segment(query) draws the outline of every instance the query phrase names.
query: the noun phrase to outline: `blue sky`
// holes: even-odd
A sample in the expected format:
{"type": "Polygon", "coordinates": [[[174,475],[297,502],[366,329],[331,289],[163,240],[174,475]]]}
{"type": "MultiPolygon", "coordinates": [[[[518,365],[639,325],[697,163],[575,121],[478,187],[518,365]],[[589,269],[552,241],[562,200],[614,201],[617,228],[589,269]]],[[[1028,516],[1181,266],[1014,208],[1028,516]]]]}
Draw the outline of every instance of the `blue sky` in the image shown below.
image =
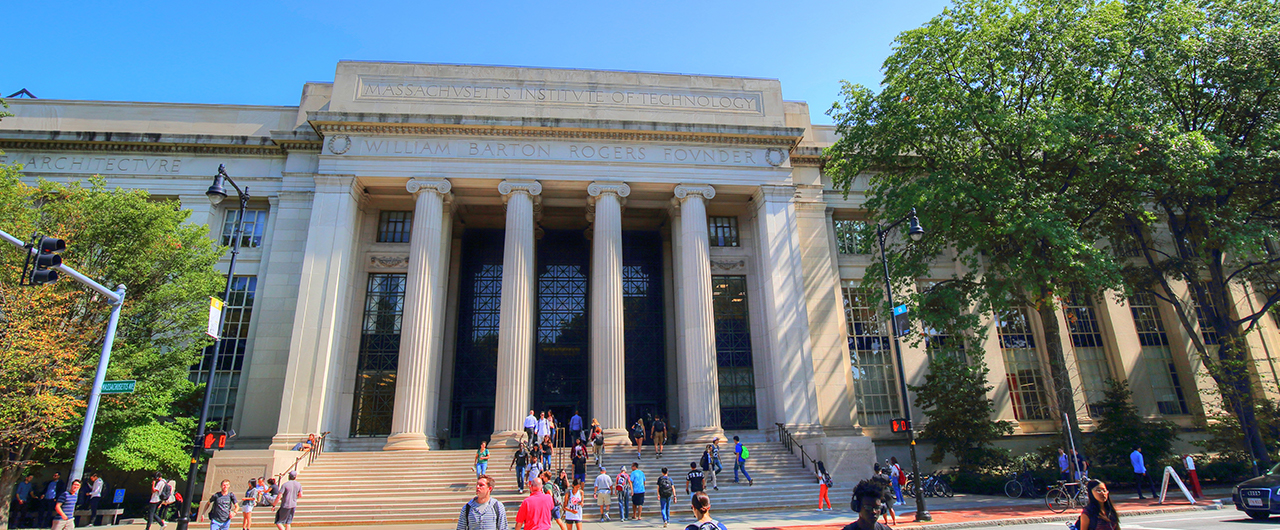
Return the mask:
{"type": "Polygon", "coordinates": [[[785,99],[809,101],[814,123],[831,123],[825,112],[837,98],[841,79],[870,86],[878,85],[881,66],[897,33],[920,25],[949,5],[947,0],[850,1],[628,2],[557,2],[548,0],[517,2],[433,2],[357,1],[337,2],[68,2],[39,0],[8,3],[5,9],[6,53],[0,73],[0,97],[26,87],[39,98],[273,105],[297,105],[304,81],[332,81],[337,60],[355,60],[481,64],[665,72],[775,78],[781,80],[785,99]]]}

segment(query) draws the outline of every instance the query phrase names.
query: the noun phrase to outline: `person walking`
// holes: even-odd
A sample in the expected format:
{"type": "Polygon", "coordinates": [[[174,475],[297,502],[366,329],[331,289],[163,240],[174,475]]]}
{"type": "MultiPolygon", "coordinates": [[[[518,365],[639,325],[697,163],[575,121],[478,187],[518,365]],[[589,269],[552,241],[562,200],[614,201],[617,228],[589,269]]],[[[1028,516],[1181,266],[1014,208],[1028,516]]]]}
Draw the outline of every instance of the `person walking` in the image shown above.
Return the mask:
{"type": "Polygon", "coordinates": [[[573,479],[577,481],[585,482],[586,478],[586,470],[587,452],[584,444],[582,440],[578,439],[575,442],[571,451],[571,456],[573,475],[573,479]]]}
{"type": "Polygon", "coordinates": [[[727,530],[723,524],[711,517],[710,508],[710,500],[705,492],[699,492],[691,496],[691,506],[694,513],[697,518],[695,522],[686,526],[685,530],[727,530]]]}
{"type": "Polygon", "coordinates": [[[646,478],[644,472],[640,470],[640,466],[638,462],[632,462],[630,475],[632,486],[632,494],[633,518],[638,521],[641,520],[642,508],[645,501],[645,482],[646,478]]]}
{"type": "Polygon", "coordinates": [[[162,521],[167,521],[170,514],[178,497],[177,490],[176,480],[171,478],[167,480],[166,485],[162,491],[162,496],[159,517],[162,521]],[[164,492],[168,492],[166,496],[164,492]]]}
{"type": "Polygon", "coordinates": [[[819,487],[818,507],[817,511],[824,511],[823,505],[825,500],[826,510],[832,509],[829,497],[829,489],[832,485],[832,481],[830,476],[825,469],[824,463],[820,460],[817,464],[816,476],[819,487]]]}
{"type": "Polygon", "coordinates": [[[1097,480],[1089,480],[1086,486],[1089,497],[1086,505],[1080,515],[1078,529],[1083,530],[1119,530],[1118,514],[1109,496],[1109,492],[1105,483],[1097,480]]]}
{"type": "Polygon", "coordinates": [[[513,455],[512,461],[509,466],[509,471],[514,467],[516,475],[516,480],[519,493],[523,493],[526,482],[525,473],[525,469],[528,463],[530,456],[529,451],[525,442],[521,441],[519,446],[513,455]]]}
{"type": "Polygon", "coordinates": [[[1075,472],[1075,481],[1083,483],[1088,480],[1089,461],[1080,453],[1076,449],[1072,449],[1073,458],[1076,467],[1075,472]]]}
{"type": "Polygon", "coordinates": [[[863,480],[855,487],[851,501],[851,509],[856,510],[859,515],[858,519],[847,525],[841,530],[890,530],[889,527],[877,521],[880,517],[883,509],[883,499],[886,495],[886,491],[878,484],[869,480],[863,480]]]}
{"type": "Polygon", "coordinates": [[[552,473],[548,471],[543,471],[540,476],[543,484],[544,493],[550,496],[553,502],[552,515],[551,519],[561,530],[565,530],[565,526],[563,520],[564,515],[562,503],[564,499],[563,495],[565,491],[562,487],[558,478],[552,479],[552,473]]]}
{"type": "Polygon", "coordinates": [[[1197,474],[1194,460],[1190,454],[1183,454],[1183,462],[1187,470],[1193,495],[1197,498],[1201,498],[1202,494],[1200,485],[1197,474]]]}
{"type": "Polygon", "coordinates": [[[41,509],[36,523],[36,527],[49,526],[53,520],[55,515],[55,509],[58,495],[64,492],[66,487],[64,482],[61,479],[60,473],[55,472],[50,480],[46,482],[42,489],[41,502],[41,509]]]}
{"type": "Polygon", "coordinates": [[[634,440],[637,450],[637,459],[642,458],[642,450],[645,440],[645,425],[643,419],[639,418],[633,425],[631,429],[634,440]]]}
{"type": "Polygon", "coordinates": [[[665,442],[667,438],[667,426],[660,416],[655,418],[652,428],[652,438],[655,446],[657,457],[662,457],[664,449],[665,442]]]}
{"type": "Polygon", "coordinates": [[[547,435],[543,439],[541,447],[543,462],[543,469],[551,469],[552,465],[551,461],[555,450],[551,435],[547,435]]]}
{"type": "Polygon", "coordinates": [[[557,439],[556,437],[557,425],[554,414],[553,410],[548,410],[546,413],[548,429],[548,433],[554,445],[557,439]]]}
{"type": "Polygon", "coordinates": [[[483,474],[476,478],[475,496],[465,504],[460,513],[456,530],[508,530],[507,516],[504,505],[492,496],[492,491],[494,487],[494,480],[487,475],[483,474]]]}
{"type": "Polygon", "coordinates": [[[280,492],[276,499],[275,503],[277,507],[274,521],[278,530],[291,530],[291,525],[297,506],[297,500],[302,497],[302,486],[297,480],[297,471],[289,471],[288,476],[289,481],[280,486],[280,492]]]}
{"type": "Polygon", "coordinates": [[[151,494],[148,505],[147,520],[146,529],[149,530],[153,523],[158,523],[162,529],[168,524],[160,517],[162,501],[172,494],[169,491],[167,496],[164,491],[167,487],[167,481],[164,480],[160,472],[156,471],[153,475],[153,479],[151,483],[151,494]]]}
{"type": "Polygon", "coordinates": [[[906,482],[906,477],[901,467],[898,463],[896,457],[890,457],[889,461],[890,475],[890,482],[895,496],[896,504],[903,504],[905,501],[902,492],[902,487],[906,482]]]}
{"type": "Polygon", "coordinates": [[[603,457],[604,435],[602,430],[598,423],[593,420],[592,432],[590,441],[592,446],[595,460],[595,466],[604,468],[603,457]]]}
{"type": "Polygon", "coordinates": [[[98,526],[97,511],[98,511],[104,486],[104,482],[97,472],[89,474],[89,485],[90,489],[86,496],[87,501],[90,514],[88,521],[88,526],[98,526]]]}
{"type": "Polygon", "coordinates": [[[581,530],[581,524],[583,516],[583,507],[584,503],[583,494],[583,481],[579,479],[575,478],[571,486],[571,490],[566,494],[563,511],[566,524],[568,530],[581,530]]]}
{"type": "Polygon", "coordinates": [[[579,412],[576,408],[573,415],[569,421],[569,434],[572,441],[570,444],[575,444],[584,440],[583,431],[583,420],[579,414],[579,412]]]}
{"type": "Polygon", "coordinates": [[[1063,448],[1059,447],[1058,449],[1059,453],[1058,458],[1058,465],[1060,472],[1060,479],[1064,482],[1070,482],[1071,478],[1070,469],[1070,461],[1063,448]]]}
{"type": "Polygon", "coordinates": [[[242,515],[242,530],[250,530],[252,526],[252,514],[254,510],[261,501],[263,490],[260,479],[248,479],[248,487],[243,497],[240,502],[240,511],[242,515]]]}
{"type": "Polygon", "coordinates": [[[594,495],[597,503],[600,509],[600,522],[610,521],[609,511],[611,508],[613,485],[613,481],[604,468],[600,467],[599,472],[594,481],[594,495]]]}
{"type": "Polygon", "coordinates": [[[713,468],[714,457],[712,455],[714,449],[714,445],[708,445],[703,454],[700,460],[701,469],[707,485],[710,485],[714,490],[718,491],[718,479],[713,468]]]}
{"type": "Polygon", "coordinates": [[[487,448],[487,442],[482,441],[479,449],[476,454],[474,467],[477,477],[487,474],[487,466],[490,454],[487,448]]]}
{"type": "Polygon", "coordinates": [[[697,463],[691,462],[690,465],[690,470],[686,477],[686,494],[692,494],[700,492],[704,490],[704,472],[698,469],[697,463]]]}
{"type": "Polygon", "coordinates": [[[33,483],[34,475],[28,474],[16,485],[13,509],[13,528],[24,528],[24,522],[32,511],[33,494],[35,485],[33,483]]]}
{"type": "Polygon", "coordinates": [[[549,437],[551,432],[546,412],[539,414],[536,426],[536,436],[535,440],[539,441],[539,442],[549,437]]]}
{"type": "Polygon", "coordinates": [[[739,483],[738,473],[740,469],[747,480],[749,485],[753,485],[753,481],[745,468],[745,464],[749,456],[749,451],[741,442],[738,436],[734,436],[735,445],[734,454],[735,452],[734,482],[739,483]]]}
{"type": "Polygon", "coordinates": [[[660,504],[660,514],[663,521],[663,527],[666,528],[670,520],[670,507],[675,498],[675,493],[673,481],[668,475],[668,468],[662,467],[660,477],[656,480],[660,504]]]}
{"type": "Polygon", "coordinates": [[[633,491],[630,476],[626,466],[621,466],[619,474],[615,478],[615,493],[617,497],[620,511],[620,521],[628,521],[631,509],[630,504],[633,491]]]}
{"type": "Polygon", "coordinates": [[[202,520],[206,513],[210,522],[210,530],[229,530],[231,520],[237,509],[239,504],[235,495],[231,490],[231,480],[223,480],[220,484],[220,490],[211,495],[208,502],[204,503],[203,512],[197,519],[202,520]]]}
{"type": "Polygon", "coordinates": [[[538,419],[535,415],[533,410],[530,410],[528,416],[524,419],[523,426],[527,439],[532,444],[537,442],[535,441],[540,439],[537,435],[537,431],[538,419]]]}
{"type": "Polygon", "coordinates": [[[1157,498],[1155,487],[1147,473],[1144,457],[1141,451],[1141,447],[1135,446],[1133,451],[1130,455],[1131,462],[1135,479],[1135,484],[1138,490],[1139,499],[1145,499],[1142,495],[1142,481],[1146,482],[1150,490],[1153,499],[1157,498]]]}
{"type": "Polygon", "coordinates": [[[552,511],[554,503],[550,496],[544,492],[541,479],[535,476],[528,480],[529,495],[522,502],[517,512],[515,530],[550,530],[552,511]]]}
{"type": "Polygon", "coordinates": [[[526,468],[524,480],[527,482],[532,478],[536,478],[540,476],[544,470],[541,458],[535,454],[526,468]]]}
{"type": "Polygon", "coordinates": [[[712,439],[712,450],[711,454],[712,458],[712,463],[714,466],[714,473],[718,475],[723,469],[719,455],[719,444],[721,440],[717,437],[712,439]]]}
{"type": "Polygon", "coordinates": [[[81,483],[80,479],[73,479],[66,490],[58,494],[55,499],[55,512],[52,526],[52,530],[71,530],[75,528],[75,508],[81,483]]]}

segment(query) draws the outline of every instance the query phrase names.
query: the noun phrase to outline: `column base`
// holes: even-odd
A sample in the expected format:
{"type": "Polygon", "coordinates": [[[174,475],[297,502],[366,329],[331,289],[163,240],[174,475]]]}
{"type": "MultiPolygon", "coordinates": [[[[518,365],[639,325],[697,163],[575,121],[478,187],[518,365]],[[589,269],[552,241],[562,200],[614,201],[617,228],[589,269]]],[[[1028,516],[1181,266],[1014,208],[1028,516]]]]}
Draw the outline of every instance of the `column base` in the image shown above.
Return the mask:
{"type": "Polygon", "coordinates": [[[606,446],[628,446],[633,444],[629,436],[629,431],[626,429],[614,428],[616,429],[603,429],[604,438],[606,446]]]}
{"type": "Polygon", "coordinates": [[[430,450],[426,435],[422,433],[400,433],[388,437],[387,442],[383,449],[387,451],[406,450],[418,450],[425,451],[430,450]]]}
{"type": "Polygon", "coordinates": [[[496,431],[491,435],[487,446],[491,448],[498,447],[518,447],[521,441],[525,441],[526,437],[524,430],[515,431],[511,430],[504,430],[500,431],[496,431]]]}
{"type": "Polygon", "coordinates": [[[724,435],[723,429],[719,427],[705,427],[701,428],[692,428],[684,430],[681,434],[679,439],[680,443],[710,443],[716,439],[727,440],[724,435]]]}

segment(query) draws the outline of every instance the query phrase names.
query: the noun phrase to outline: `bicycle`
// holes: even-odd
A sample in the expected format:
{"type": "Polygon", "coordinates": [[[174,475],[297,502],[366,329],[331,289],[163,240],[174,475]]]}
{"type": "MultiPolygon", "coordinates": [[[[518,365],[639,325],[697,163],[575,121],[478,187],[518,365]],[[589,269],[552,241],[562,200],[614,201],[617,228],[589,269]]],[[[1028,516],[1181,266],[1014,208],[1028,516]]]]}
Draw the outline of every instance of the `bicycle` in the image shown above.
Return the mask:
{"type": "Polygon", "coordinates": [[[1079,482],[1068,482],[1059,480],[1048,491],[1045,496],[1045,502],[1048,508],[1055,513],[1062,513],[1070,509],[1074,509],[1081,508],[1087,504],[1087,495],[1082,486],[1079,482]],[[1074,494],[1068,490],[1074,486],[1074,494]]]}
{"type": "Polygon", "coordinates": [[[1010,475],[1010,479],[1004,486],[1004,491],[1007,496],[1011,498],[1021,498],[1024,494],[1030,497],[1034,497],[1038,488],[1035,483],[1035,479],[1029,471],[1024,470],[1010,475]]]}

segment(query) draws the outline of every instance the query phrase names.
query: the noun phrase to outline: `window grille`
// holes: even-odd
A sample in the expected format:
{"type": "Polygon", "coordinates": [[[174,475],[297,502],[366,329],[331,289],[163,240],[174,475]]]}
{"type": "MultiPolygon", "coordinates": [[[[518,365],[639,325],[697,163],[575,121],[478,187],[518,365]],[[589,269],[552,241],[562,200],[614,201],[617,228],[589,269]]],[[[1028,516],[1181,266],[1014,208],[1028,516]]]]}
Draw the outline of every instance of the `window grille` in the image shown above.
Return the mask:
{"type": "Polygon", "coordinates": [[[708,226],[710,246],[715,247],[739,247],[739,235],[737,217],[708,217],[708,226]]]}
{"type": "MultiPolygon", "coordinates": [[[[257,276],[235,276],[232,282],[231,296],[226,305],[221,338],[222,343],[214,376],[212,397],[209,409],[209,421],[216,422],[221,427],[230,428],[235,409],[240,376],[246,351],[249,330],[256,290],[257,276]]],[[[208,371],[212,362],[213,346],[205,347],[200,363],[192,367],[188,378],[199,385],[207,382],[208,371]]]]}
{"type": "Polygon", "coordinates": [[[712,276],[712,282],[721,423],[725,430],[757,429],[755,388],[748,308],[746,278],[742,276],[712,276]]]}
{"type": "Polygon", "coordinates": [[[1104,400],[1107,382],[1112,376],[1106,350],[1091,296],[1074,286],[1066,298],[1064,311],[1069,332],[1075,354],[1087,405],[1090,416],[1097,417],[1102,411],[1095,405],[1104,400]]]}
{"type": "Polygon", "coordinates": [[[834,220],[834,228],[840,254],[853,255],[868,255],[873,254],[874,236],[866,221],[852,220],[834,220]]]}
{"type": "Polygon", "coordinates": [[[1019,307],[999,315],[998,333],[1016,420],[1043,420],[1052,418],[1042,365],[1026,310],[1019,307]]]}
{"type": "Polygon", "coordinates": [[[854,280],[844,280],[842,287],[847,325],[847,333],[853,373],[855,398],[859,423],[863,425],[888,425],[892,419],[901,415],[900,392],[896,376],[896,368],[887,324],[876,309],[874,299],[868,289],[858,286],[854,280]]]}
{"type": "Polygon", "coordinates": [[[409,211],[381,211],[380,214],[377,242],[400,243],[409,243],[411,234],[413,212],[409,211]]]}
{"type": "Polygon", "coordinates": [[[406,274],[370,274],[368,278],[356,374],[351,429],[351,437],[374,436],[385,436],[390,434],[395,395],[396,376],[404,305],[406,274]]]}
{"type": "MultiPolygon", "coordinates": [[[[245,209],[241,225],[242,229],[240,243],[240,248],[257,248],[261,246],[263,238],[268,211],[259,209],[245,209]]],[[[236,218],[239,213],[239,209],[227,209],[225,213],[221,236],[221,245],[230,246],[236,218]]]]}
{"type": "Polygon", "coordinates": [[[1159,413],[1169,415],[1187,414],[1187,407],[1163,323],[1160,316],[1155,295],[1149,291],[1137,291],[1128,300],[1141,347],[1140,358],[1147,369],[1159,413]]]}

